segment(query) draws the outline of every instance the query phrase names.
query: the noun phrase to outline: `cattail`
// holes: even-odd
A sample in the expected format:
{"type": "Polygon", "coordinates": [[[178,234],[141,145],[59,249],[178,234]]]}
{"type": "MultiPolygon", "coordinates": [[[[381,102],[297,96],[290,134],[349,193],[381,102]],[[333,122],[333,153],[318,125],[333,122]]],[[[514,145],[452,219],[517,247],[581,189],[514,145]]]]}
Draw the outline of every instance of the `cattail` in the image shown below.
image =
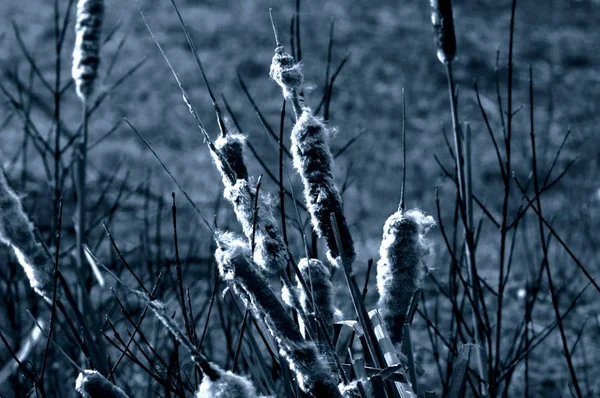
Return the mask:
{"type": "Polygon", "coordinates": [[[83,398],[128,398],[127,394],[117,386],[113,384],[98,372],[94,370],[87,370],[87,369],[80,373],[76,381],[76,390],[83,398]]]}
{"type": "MultiPolygon", "coordinates": [[[[358,385],[358,381],[355,380],[347,384],[341,384],[339,388],[344,398],[361,398],[364,396],[363,395],[360,390],[358,385]]],[[[363,380],[363,385],[365,384],[363,380]]]]}
{"type": "Polygon", "coordinates": [[[9,186],[4,174],[0,169],[0,241],[12,247],[17,258],[24,270],[32,288],[49,303],[52,303],[53,291],[53,275],[54,266],[51,260],[43,248],[36,240],[33,233],[33,226],[24,212],[19,198],[9,186]]]}
{"type": "Polygon", "coordinates": [[[247,180],[238,179],[233,185],[226,185],[224,195],[233,205],[236,216],[242,227],[244,233],[250,242],[254,231],[254,240],[255,244],[254,259],[261,268],[272,274],[278,274],[286,267],[288,259],[287,248],[283,240],[282,234],[276,224],[271,205],[270,197],[260,194],[258,202],[258,211],[256,215],[256,221],[254,224],[254,212],[256,193],[252,191],[247,180]]]}
{"type": "Polygon", "coordinates": [[[237,375],[229,371],[225,371],[221,369],[216,365],[212,364],[216,371],[218,377],[214,381],[207,377],[203,378],[198,390],[196,393],[196,398],[253,398],[257,397],[257,393],[255,387],[248,378],[237,375]]]}
{"type": "Polygon", "coordinates": [[[419,289],[428,270],[428,268],[423,259],[431,252],[429,242],[425,239],[425,235],[435,222],[431,216],[425,216],[418,208],[404,212],[400,210],[394,213],[387,219],[383,229],[383,237],[380,249],[380,259],[377,265],[377,284],[380,297],[378,305],[392,342],[397,343],[401,341],[403,327],[414,293],[419,289]]]}
{"type": "Polygon", "coordinates": [[[325,238],[329,250],[327,254],[332,264],[337,264],[336,259],[340,254],[330,220],[330,214],[334,213],[337,219],[343,253],[348,260],[353,261],[355,257],[354,244],[343,213],[342,200],[338,190],[334,183],[334,178],[332,169],[333,157],[327,143],[330,132],[321,119],[314,116],[307,106],[297,121],[292,131],[292,148],[293,162],[303,181],[305,198],[311,217],[312,226],[319,236],[325,238]]]}
{"type": "MultiPolygon", "coordinates": [[[[228,133],[219,137],[215,142],[215,147],[221,156],[229,165],[236,175],[237,179],[248,180],[248,172],[244,161],[243,150],[246,142],[246,138],[244,135],[232,133],[228,133]]],[[[224,164],[216,158],[215,162],[224,179],[227,178],[224,182],[225,186],[230,184],[225,170],[220,167],[224,164]]]]}
{"type": "Polygon", "coordinates": [[[311,341],[304,340],[300,332],[292,320],[269,287],[267,282],[259,271],[257,266],[249,257],[250,250],[246,242],[230,233],[219,233],[217,237],[218,248],[215,254],[221,276],[253,312],[256,317],[264,321],[269,331],[279,345],[281,354],[288,362],[291,370],[295,373],[300,388],[306,393],[316,397],[342,397],[334,381],[334,375],[318,352],[316,345],[311,341]]]}
{"type": "Polygon", "coordinates": [[[438,58],[444,65],[454,61],[456,54],[456,43],[453,19],[451,0],[430,0],[432,15],[432,21],[434,33],[434,41],[437,47],[437,54],[438,58]]]}
{"type": "Polygon", "coordinates": [[[104,14],[104,0],[79,0],[77,6],[76,29],[76,40],[73,55],[72,76],[75,81],[77,94],[83,102],[92,96],[94,89],[94,83],[98,73],[100,43],[101,30],[104,14]]]}
{"type": "Polygon", "coordinates": [[[249,186],[248,175],[243,156],[243,146],[246,138],[242,135],[229,133],[218,138],[213,149],[211,149],[211,155],[216,166],[221,174],[224,187],[224,197],[233,205],[236,216],[247,238],[251,242],[253,235],[255,244],[254,259],[264,270],[272,274],[279,274],[286,267],[288,259],[287,249],[280,231],[276,224],[271,205],[270,197],[260,194],[258,201],[258,211],[256,215],[256,223],[254,211],[256,199],[256,194],[249,186]],[[237,180],[233,181],[228,170],[236,174],[237,180]]]}
{"type": "Polygon", "coordinates": [[[284,46],[278,46],[275,51],[270,68],[270,77],[282,88],[285,99],[293,99],[302,86],[304,78],[302,71],[302,66],[300,63],[296,63],[293,57],[284,51],[284,46]]]}
{"type": "MultiPolygon", "coordinates": [[[[298,267],[301,272],[302,277],[310,289],[311,296],[306,294],[299,281],[297,289],[300,303],[303,311],[310,316],[310,309],[314,305],[318,309],[320,316],[320,320],[325,331],[331,336],[333,336],[333,326],[335,309],[334,305],[333,290],[333,286],[330,279],[331,275],[330,271],[319,259],[309,259],[303,258],[298,262],[298,267]]],[[[299,318],[301,331],[305,330],[302,324],[303,318],[299,318]]]]}

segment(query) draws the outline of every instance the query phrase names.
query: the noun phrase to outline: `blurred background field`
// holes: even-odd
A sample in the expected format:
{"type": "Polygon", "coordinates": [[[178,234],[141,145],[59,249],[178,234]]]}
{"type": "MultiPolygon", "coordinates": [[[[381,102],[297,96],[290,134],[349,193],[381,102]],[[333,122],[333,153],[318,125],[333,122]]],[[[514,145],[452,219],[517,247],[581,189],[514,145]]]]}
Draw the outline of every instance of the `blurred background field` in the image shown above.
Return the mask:
{"type": "MultiPolygon", "coordinates": [[[[363,133],[336,161],[337,182],[344,187],[344,206],[360,257],[355,267],[362,282],[368,258],[377,260],[383,222],[398,206],[402,168],[401,143],[401,88],[405,88],[407,127],[407,208],[418,207],[435,216],[434,187],[439,187],[443,215],[450,218],[454,210],[454,189],[434,159],[435,154],[448,169],[452,165],[442,130],[451,131],[445,71],[437,60],[432,36],[428,1],[303,1],[300,27],[307,102],[316,108],[323,93],[330,21],[335,22],[332,70],[349,54],[348,60],[335,82],[329,120],[338,132],[331,144],[334,154],[359,133],[363,133]]],[[[557,175],[573,158],[578,158],[564,179],[543,196],[546,216],[593,276],[599,272],[600,237],[594,231],[600,224],[600,143],[597,130],[600,120],[600,3],[589,0],[550,0],[546,2],[520,1],[516,12],[515,41],[514,109],[525,107],[514,118],[513,164],[515,175],[525,181],[531,169],[528,122],[528,66],[533,68],[539,167],[545,173],[569,126],[572,132],[553,175],[557,175]]],[[[165,63],[141,21],[133,1],[106,1],[105,33],[120,25],[113,39],[103,48],[99,92],[107,88],[130,68],[145,59],[141,68],[114,90],[90,119],[91,142],[126,117],[144,134],[199,206],[211,214],[222,192],[219,178],[198,130],[165,63]],[[114,66],[109,63],[123,38],[124,42],[114,66]]],[[[282,101],[280,90],[268,77],[274,42],[267,8],[273,7],[284,44],[289,49],[289,24],[295,8],[292,1],[238,0],[180,1],[180,5],[215,92],[224,94],[245,132],[265,163],[275,170],[279,156],[242,90],[235,73],[239,72],[269,124],[276,130],[282,101]]],[[[500,216],[502,186],[493,149],[473,91],[473,81],[477,80],[483,105],[499,138],[502,129],[496,100],[496,53],[500,54],[500,83],[504,102],[511,1],[475,1],[453,1],[459,57],[453,68],[460,88],[459,101],[461,120],[470,122],[473,133],[474,188],[493,215],[500,216]]],[[[90,181],[103,180],[121,163],[117,176],[141,194],[122,199],[110,222],[123,250],[133,259],[156,264],[174,259],[172,249],[154,257],[157,241],[170,246],[170,194],[175,188],[152,156],[124,123],[113,134],[90,152],[90,181]],[[164,202],[144,203],[143,192],[148,189],[164,202]]],[[[54,79],[53,2],[34,0],[3,0],[0,4],[0,60],[3,84],[13,95],[31,99],[31,114],[44,136],[52,130],[52,98],[37,78],[30,90],[27,84],[31,70],[19,47],[11,23],[17,24],[23,41],[49,81],[54,79]]],[[[0,99],[0,121],[7,120],[0,132],[2,164],[44,237],[52,235],[52,187],[31,144],[25,163],[22,157],[12,163],[24,140],[23,123],[5,96],[0,99]]],[[[208,96],[170,1],[141,1],[151,25],[213,137],[218,131],[208,96]]],[[[185,269],[191,286],[207,289],[210,237],[179,193],[181,250],[205,266],[185,269]]],[[[536,397],[567,390],[568,377],[557,337],[540,349],[535,375],[536,397]]],[[[551,261],[566,306],[583,281],[571,260],[555,244],[551,261]]],[[[598,307],[591,294],[578,308],[570,323],[575,334],[586,318],[590,319],[585,349],[600,354],[598,307]]],[[[482,273],[493,281],[497,273],[498,251],[490,237],[495,227],[484,221],[477,254],[482,273]]],[[[67,131],[77,131],[81,110],[73,89],[64,98],[61,119],[67,131]]],[[[435,276],[446,277],[449,261],[438,228],[431,232],[435,253],[430,259],[435,276]]],[[[69,81],[74,30],[69,27],[63,55],[63,82],[69,81]]],[[[529,257],[524,250],[517,253],[514,269],[517,274],[542,260],[538,252],[529,257]]],[[[219,225],[237,227],[229,204],[220,204],[219,225]]],[[[425,337],[414,342],[420,361],[428,363],[428,342],[425,337]]],[[[509,286],[515,313],[519,311],[519,283],[509,286]]],[[[430,362],[425,384],[435,389],[437,375],[430,362]]],[[[524,242],[537,233],[533,218],[520,239],[524,242]]],[[[264,172],[249,153],[250,173],[256,176],[264,172]]],[[[276,195],[276,185],[265,176],[263,189],[276,195]]],[[[65,209],[65,229],[71,230],[72,209],[65,209]]],[[[430,284],[425,295],[433,302],[436,289],[430,284]]],[[[297,197],[302,197],[299,181],[292,176],[297,197]]],[[[91,237],[103,236],[100,224],[91,231],[91,237]]],[[[367,300],[372,306],[376,300],[374,284],[367,300]]],[[[594,359],[589,374],[600,371],[594,359]]],[[[292,116],[286,120],[286,132],[291,131],[292,116]]],[[[522,200],[515,188],[513,202],[522,200]]],[[[298,245],[300,236],[293,234],[292,241],[298,245]]],[[[600,388],[592,377],[590,388],[600,388]]],[[[99,207],[110,210],[108,201],[99,207]]],[[[340,300],[350,302],[341,292],[340,300]]]]}

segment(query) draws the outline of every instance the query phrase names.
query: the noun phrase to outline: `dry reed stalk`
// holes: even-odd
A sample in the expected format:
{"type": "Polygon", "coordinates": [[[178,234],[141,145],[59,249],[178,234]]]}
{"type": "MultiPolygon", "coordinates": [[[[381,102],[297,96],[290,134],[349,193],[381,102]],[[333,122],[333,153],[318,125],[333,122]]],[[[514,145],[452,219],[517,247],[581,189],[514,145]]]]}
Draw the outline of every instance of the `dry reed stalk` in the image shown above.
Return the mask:
{"type": "Polygon", "coordinates": [[[257,319],[262,319],[280,347],[280,352],[289,364],[291,370],[295,372],[299,387],[306,393],[318,397],[342,397],[335,383],[335,375],[320,355],[315,344],[305,340],[294,323],[269,287],[267,282],[260,272],[258,266],[250,259],[250,249],[246,242],[235,235],[230,233],[221,233],[216,236],[218,247],[215,254],[221,276],[253,312],[257,319]]]}
{"type": "MultiPolygon", "coordinates": [[[[12,247],[19,263],[23,268],[32,288],[46,301],[51,304],[53,295],[53,280],[54,264],[41,245],[36,240],[33,232],[34,228],[23,210],[20,199],[9,186],[3,171],[0,170],[0,241],[12,247]]],[[[58,296],[61,291],[57,291],[58,296]]]]}
{"type": "Polygon", "coordinates": [[[424,236],[435,223],[433,217],[424,215],[418,208],[404,212],[399,209],[387,219],[383,229],[383,237],[380,249],[380,259],[377,264],[377,284],[380,297],[378,307],[382,315],[392,342],[398,344],[402,339],[403,326],[415,292],[421,287],[424,278],[429,270],[423,259],[430,253],[430,245],[424,236]]]}
{"type": "Polygon", "coordinates": [[[336,258],[340,256],[340,250],[336,244],[335,235],[330,220],[330,214],[334,213],[338,223],[341,241],[341,249],[349,263],[353,262],[356,255],[353,240],[343,212],[343,208],[341,196],[334,182],[334,176],[332,170],[333,158],[327,142],[331,133],[322,120],[313,115],[310,108],[305,107],[292,131],[292,152],[294,166],[299,173],[303,181],[305,198],[310,215],[313,228],[318,235],[325,238],[329,250],[327,254],[328,258],[333,265],[337,264],[336,258]]]}
{"type": "Polygon", "coordinates": [[[76,381],[76,391],[84,398],[128,398],[127,394],[117,386],[113,384],[98,372],[94,370],[87,370],[87,369],[80,373],[76,381]]]}

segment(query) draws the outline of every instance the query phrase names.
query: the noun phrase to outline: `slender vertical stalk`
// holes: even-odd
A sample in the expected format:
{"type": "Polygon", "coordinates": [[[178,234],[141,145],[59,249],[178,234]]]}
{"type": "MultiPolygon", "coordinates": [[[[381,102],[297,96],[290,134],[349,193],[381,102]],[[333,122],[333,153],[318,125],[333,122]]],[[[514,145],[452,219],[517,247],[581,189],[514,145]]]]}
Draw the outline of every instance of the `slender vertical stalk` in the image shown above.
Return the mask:
{"type": "Polygon", "coordinates": [[[58,286],[58,274],[59,270],[58,268],[60,248],[61,236],[63,202],[61,197],[59,201],[58,217],[56,235],[56,248],[55,261],[53,275],[53,291],[51,311],[51,315],[48,334],[47,342],[44,350],[44,354],[39,379],[43,390],[44,378],[50,342],[52,338],[56,315],[57,292],[58,286]]]}
{"type": "Polygon", "coordinates": [[[76,188],[77,192],[77,206],[76,210],[77,216],[76,241],[77,264],[83,276],[87,274],[84,270],[84,251],[83,246],[85,242],[86,210],[85,208],[86,200],[86,174],[87,152],[88,130],[88,112],[87,97],[82,100],[82,130],[79,139],[78,151],[77,168],[76,188]]]}
{"type": "MultiPolygon", "coordinates": [[[[465,247],[467,265],[473,299],[472,303],[473,311],[472,316],[473,320],[475,345],[485,344],[485,326],[483,322],[482,313],[480,306],[483,302],[483,296],[479,280],[475,261],[473,233],[472,226],[469,222],[466,205],[469,201],[467,197],[465,177],[465,168],[463,152],[463,139],[458,120],[457,103],[457,99],[455,93],[455,86],[451,63],[445,63],[446,69],[451,110],[455,151],[455,159],[457,170],[458,199],[460,206],[460,211],[463,221],[466,244],[465,247]]],[[[488,356],[484,347],[480,347],[477,351],[477,357],[478,371],[483,384],[481,391],[482,396],[486,395],[487,386],[489,378],[488,367],[488,356]]]]}

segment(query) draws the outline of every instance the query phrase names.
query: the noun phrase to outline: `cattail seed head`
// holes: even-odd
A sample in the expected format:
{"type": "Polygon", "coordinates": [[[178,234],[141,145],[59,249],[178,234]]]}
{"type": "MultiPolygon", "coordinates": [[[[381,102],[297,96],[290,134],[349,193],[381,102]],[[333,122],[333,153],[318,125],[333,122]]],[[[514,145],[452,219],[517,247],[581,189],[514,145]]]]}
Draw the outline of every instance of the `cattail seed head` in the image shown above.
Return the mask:
{"type": "MultiPolygon", "coordinates": [[[[358,386],[358,381],[355,380],[347,384],[340,384],[339,388],[344,398],[362,398],[362,394],[358,386]]],[[[363,385],[368,383],[364,383],[367,380],[363,381],[363,385]]]]}
{"type": "Polygon", "coordinates": [[[113,384],[98,372],[94,370],[85,370],[80,373],[76,381],[76,391],[84,398],[128,398],[127,394],[117,386],[113,384]]]}
{"type": "Polygon", "coordinates": [[[377,285],[380,296],[378,306],[392,342],[399,343],[402,337],[402,329],[414,294],[421,286],[428,269],[424,261],[425,257],[430,253],[430,245],[424,236],[435,223],[433,217],[424,215],[418,208],[404,212],[398,211],[394,213],[387,219],[383,229],[383,237],[380,249],[380,259],[377,264],[377,285]]]}
{"type": "Polygon", "coordinates": [[[100,61],[99,52],[100,50],[101,28],[104,16],[104,0],[79,0],[77,5],[76,28],[76,39],[73,54],[72,76],[75,81],[77,94],[82,101],[87,100],[93,94],[95,81],[98,73],[98,66],[100,61]]]}
{"type": "Polygon", "coordinates": [[[256,193],[252,191],[247,180],[238,179],[234,185],[226,185],[224,192],[224,196],[233,205],[236,216],[241,225],[245,235],[250,242],[254,231],[254,240],[255,244],[254,259],[262,269],[272,274],[277,274],[286,267],[288,259],[288,252],[281,233],[276,224],[272,209],[270,197],[260,194],[258,202],[258,211],[256,215],[256,222],[254,222],[254,212],[256,193]]]}
{"type": "Polygon", "coordinates": [[[312,296],[308,296],[298,281],[298,289],[300,302],[304,313],[308,314],[314,298],[314,304],[317,308],[320,314],[322,323],[329,336],[333,336],[333,326],[335,309],[334,305],[333,288],[330,271],[319,259],[308,259],[304,258],[299,261],[298,266],[304,280],[311,290],[312,296]]]}
{"type": "Polygon", "coordinates": [[[289,54],[285,52],[283,46],[279,46],[275,50],[270,69],[270,77],[282,88],[285,98],[289,98],[292,97],[295,91],[301,89],[304,78],[302,71],[302,66],[300,63],[296,63],[293,57],[289,54]]]}
{"type": "MultiPolygon", "coordinates": [[[[215,142],[215,147],[221,156],[229,165],[236,174],[238,179],[248,180],[248,172],[244,161],[243,150],[246,142],[246,138],[244,135],[232,133],[229,133],[224,136],[220,136],[215,142]]],[[[229,185],[229,180],[220,160],[216,154],[213,154],[213,158],[220,172],[224,179],[224,184],[229,185]]]]}
{"type": "Polygon", "coordinates": [[[211,364],[215,370],[216,368],[217,376],[216,380],[212,380],[208,377],[203,378],[195,397],[198,398],[252,398],[257,397],[256,389],[248,378],[237,375],[229,371],[225,371],[221,369],[215,364],[211,364]]]}
{"type": "Polygon", "coordinates": [[[338,223],[343,253],[351,262],[355,257],[354,244],[343,211],[342,199],[337,188],[334,183],[334,177],[332,169],[333,157],[327,143],[330,132],[321,119],[314,116],[307,106],[297,121],[292,131],[292,152],[294,166],[301,176],[304,186],[304,193],[313,228],[320,237],[324,237],[329,248],[328,256],[332,264],[337,264],[335,260],[340,254],[330,220],[330,214],[334,213],[338,223]]]}
{"type": "Polygon", "coordinates": [[[453,62],[456,55],[456,43],[453,19],[451,0],[430,0],[432,15],[432,21],[434,33],[434,40],[437,47],[437,55],[439,60],[445,64],[453,62]]]}
{"type": "MultiPolygon", "coordinates": [[[[0,170],[0,242],[12,247],[19,263],[23,268],[32,288],[49,303],[52,303],[53,291],[53,277],[54,265],[43,248],[36,240],[33,233],[33,226],[24,212],[19,198],[9,186],[4,173],[0,170]]],[[[56,294],[60,294],[59,289],[56,294]]]]}
{"type": "Polygon", "coordinates": [[[221,276],[252,311],[257,319],[263,320],[271,334],[278,343],[281,354],[288,362],[291,370],[295,373],[300,388],[306,393],[316,397],[341,397],[338,389],[334,382],[335,377],[324,360],[319,354],[316,346],[313,342],[304,340],[300,332],[284,308],[271,290],[266,280],[261,274],[257,265],[248,257],[249,249],[244,241],[229,233],[219,233],[216,238],[218,246],[215,254],[221,276]]]}

